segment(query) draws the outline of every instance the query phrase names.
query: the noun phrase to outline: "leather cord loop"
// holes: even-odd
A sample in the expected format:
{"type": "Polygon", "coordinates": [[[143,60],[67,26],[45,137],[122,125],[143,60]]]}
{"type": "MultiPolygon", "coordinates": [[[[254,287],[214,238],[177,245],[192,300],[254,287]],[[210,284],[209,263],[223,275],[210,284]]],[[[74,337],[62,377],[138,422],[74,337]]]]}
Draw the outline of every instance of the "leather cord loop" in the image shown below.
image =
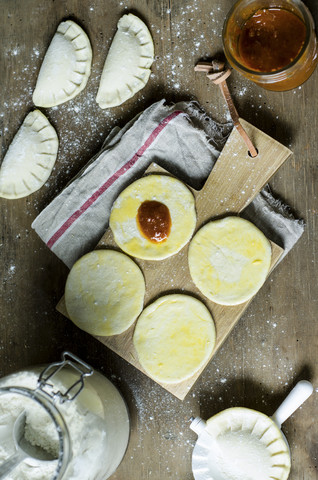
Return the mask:
{"type": "Polygon", "coordinates": [[[239,115],[236,109],[231,96],[226,80],[231,74],[231,68],[225,68],[225,63],[214,60],[211,62],[199,62],[194,68],[195,71],[201,72],[205,72],[210,80],[214,83],[219,86],[223,96],[228,106],[231,117],[235,126],[239,133],[242,137],[248,148],[250,155],[254,158],[259,154],[248,135],[241,124],[239,120],[239,115]]]}

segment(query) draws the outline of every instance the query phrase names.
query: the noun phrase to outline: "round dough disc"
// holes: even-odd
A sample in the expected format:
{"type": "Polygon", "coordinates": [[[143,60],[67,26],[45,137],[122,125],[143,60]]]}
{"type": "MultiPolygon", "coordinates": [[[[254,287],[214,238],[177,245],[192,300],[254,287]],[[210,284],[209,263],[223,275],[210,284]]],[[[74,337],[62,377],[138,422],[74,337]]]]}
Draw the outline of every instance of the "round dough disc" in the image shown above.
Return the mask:
{"type": "Polygon", "coordinates": [[[133,341],[140,362],[145,371],[156,381],[164,383],[178,383],[194,375],[209,359],[215,345],[215,327],[211,314],[203,303],[191,296],[180,294],[172,294],[160,298],[143,310],[137,322],[134,333],[133,341]]]}
{"type": "Polygon", "coordinates": [[[271,263],[271,244],[260,230],[247,220],[237,217],[227,217],[223,219],[209,222],[196,233],[189,246],[188,259],[191,276],[195,284],[204,295],[215,303],[226,305],[236,305],[245,302],[255,295],[266,279],[271,263]]]}
{"type": "Polygon", "coordinates": [[[70,318],[79,328],[93,335],[108,336],[122,333],[131,326],[143,308],[143,304],[145,289],[145,284],[142,272],[136,264],[128,257],[122,253],[111,250],[96,250],[81,257],[73,266],[68,276],[65,289],[65,298],[66,308],[70,318]]]}
{"type": "Polygon", "coordinates": [[[280,480],[287,480],[291,464],[288,446],[281,432],[275,423],[267,416],[257,411],[241,407],[235,407],[227,409],[212,417],[207,421],[206,430],[211,435],[210,451],[208,457],[208,464],[210,473],[209,478],[220,479],[219,475],[213,475],[214,470],[222,473],[222,478],[240,480],[252,479],[263,480],[275,479],[280,480]]]}
{"type": "Polygon", "coordinates": [[[172,177],[164,175],[153,174],[141,178],[130,185],[119,195],[113,205],[110,217],[109,224],[114,236],[116,242],[124,252],[135,257],[150,260],[160,260],[177,253],[190,239],[192,235],[196,224],[195,201],[191,191],[180,181],[172,177]],[[146,201],[156,201],[161,203],[168,207],[171,219],[171,228],[169,236],[162,242],[154,243],[142,235],[137,224],[137,214],[139,206],[146,201]]]}

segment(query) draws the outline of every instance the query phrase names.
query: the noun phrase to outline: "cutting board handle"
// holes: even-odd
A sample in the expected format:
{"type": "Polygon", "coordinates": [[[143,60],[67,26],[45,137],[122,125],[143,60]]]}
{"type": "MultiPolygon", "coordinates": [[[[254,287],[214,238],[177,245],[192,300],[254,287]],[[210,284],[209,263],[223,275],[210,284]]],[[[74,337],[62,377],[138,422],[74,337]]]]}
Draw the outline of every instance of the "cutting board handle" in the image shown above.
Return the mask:
{"type": "Polygon", "coordinates": [[[200,212],[200,221],[201,225],[211,218],[211,212],[213,217],[218,217],[234,213],[238,214],[247,207],[264,186],[276,172],[282,164],[292,153],[289,149],[244,120],[239,120],[253,142],[259,153],[254,159],[250,156],[246,145],[237,129],[233,130],[202,190],[197,193],[196,200],[197,208],[200,212]],[[213,206],[207,201],[207,194],[213,195],[213,206]]]}

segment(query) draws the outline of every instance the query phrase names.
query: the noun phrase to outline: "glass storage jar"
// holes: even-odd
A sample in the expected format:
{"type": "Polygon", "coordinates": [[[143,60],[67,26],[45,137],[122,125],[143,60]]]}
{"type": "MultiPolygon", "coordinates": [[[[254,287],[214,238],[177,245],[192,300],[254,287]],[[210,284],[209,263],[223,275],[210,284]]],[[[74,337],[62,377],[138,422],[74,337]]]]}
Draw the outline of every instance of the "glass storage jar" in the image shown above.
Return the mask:
{"type": "Polygon", "coordinates": [[[248,79],[266,89],[276,91],[286,91],[297,87],[306,81],[313,72],[317,64],[318,58],[317,41],[313,19],[307,7],[299,0],[239,0],[234,5],[226,17],[223,29],[223,42],[224,52],[231,66],[248,79]],[[247,64],[241,49],[242,32],[250,43],[249,47],[255,58],[259,58],[263,55],[274,53],[277,59],[286,59],[282,66],[270,70],[264,66],[269,63],[270,57],[260,70],[247,64]],[[298,38],[291,26],[291,18],[294,18],[299,27],[303,26],[304,39],[297,54],[289,56],[292,42],[297,42],[298,38]],[[272,41],[275,36],[280,39],[276,48],[272,48],[272,41]],[[245,29],[255,17],[254,28],[245,29]],[[275,11],[282,11],[286,16],[274,15],[275,11]],[[283,41],[288,30],[289,42],[283,41]],[[262,17],[262,12],[268,12],[268,14],[262,17]],[[263,34],[267,36],[257,37],[263,34]],[[268,41],[268,45],[264,44],[268,41]]]}
{"type": "Polygon", "coordinates": [[[62,361],[48,365],[44,369],[40,367],[28,368],[0,379],[0,466],[14,451],[14,443],[12,437],[13,424],[22,411],[26,412],[25,436],[32,443],[42,447],[54,455],[58,459],[48,462],[27,458],[8,475],[8,480],[105,480],[114,473],[125,453],[129,437],[129,418],[126,404],[116,387],[105,377],[74,355],[64,351],[62,361]]]}

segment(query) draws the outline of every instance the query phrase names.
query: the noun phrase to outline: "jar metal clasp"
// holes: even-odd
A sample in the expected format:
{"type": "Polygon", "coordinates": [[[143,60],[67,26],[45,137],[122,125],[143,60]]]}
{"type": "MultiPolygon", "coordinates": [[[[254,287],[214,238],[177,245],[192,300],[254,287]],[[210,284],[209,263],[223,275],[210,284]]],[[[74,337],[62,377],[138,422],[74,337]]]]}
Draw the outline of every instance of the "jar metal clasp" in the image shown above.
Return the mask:
{"type": "Polygon", "coordinates": [[[58,362],[55,362],[49,365],[40,373],[36,390],[41,390],[45,395],[50,397],[53,401],[57,401],[61,404],[75,399],[84,388],[84,378],[92,375],[94,372],[93,368],[72,353],[65,351],[62,355],[62,360],[58,362]],[[53,383],[50,383],[51,379],[63,369],[69,368],[75,371],[79,375],[75,382],[65,389],[65,391],[55,390],[53,383]]]}

